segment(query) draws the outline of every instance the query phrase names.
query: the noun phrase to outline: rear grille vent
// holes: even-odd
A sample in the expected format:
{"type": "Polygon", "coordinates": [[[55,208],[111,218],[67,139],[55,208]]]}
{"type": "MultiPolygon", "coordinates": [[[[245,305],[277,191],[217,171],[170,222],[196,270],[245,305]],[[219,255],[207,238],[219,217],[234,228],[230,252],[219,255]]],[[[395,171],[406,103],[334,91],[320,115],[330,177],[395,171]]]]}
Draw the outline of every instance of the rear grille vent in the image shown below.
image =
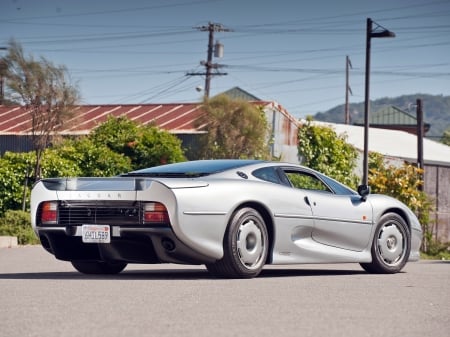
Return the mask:
{"type": "Polygon", "coordinates": [[[67,226],[85,224],[106,224],[129,225],[138,225],[143,224],[142,216],[143,212],[141,202],[98,201],[94,202],[66,201],[60,204],[58,218],[59,216],[59,225],[67,226]]]}

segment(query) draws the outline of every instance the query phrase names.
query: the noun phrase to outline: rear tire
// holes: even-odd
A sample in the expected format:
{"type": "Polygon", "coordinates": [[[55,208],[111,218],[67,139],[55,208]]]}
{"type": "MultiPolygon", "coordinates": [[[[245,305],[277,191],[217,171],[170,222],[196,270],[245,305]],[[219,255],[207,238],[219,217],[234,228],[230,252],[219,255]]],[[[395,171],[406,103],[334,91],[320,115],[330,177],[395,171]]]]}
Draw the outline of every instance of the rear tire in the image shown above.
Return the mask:
{"type": "Polygon", "coordinates": [[[117,274],[124,270],[127,264],[122,262],[114,262],[92,261],[71,261],[74,268],[81,273],[86,274],[117,274]]]}
{"type": "Polygon", "coordinates": [[[269,245],[268,240],[268,232],[264,220],[258,212],[252,208],[247,207],[237,210],[233,216],[225,234],[223,245],[224,251],[224,255],[222,259],[213,264],[207,264],[206,266],[209,272],[218,277],[231,278],[252,278],[257,276],[261,271],[265,264],[267,258],[269,245]]]}
{"type": "Polygon", "coordinates": [[[411,241],[410,231],[404,219],[396,213],[387,213],[381,217],[376,229],[373,240],[371,249],[372,257],[372,263],[361,263],[362,268],[368,272],[373,273],[382,273],[387,274],[398,273],[405,265],[410,255],[411,241]]]}

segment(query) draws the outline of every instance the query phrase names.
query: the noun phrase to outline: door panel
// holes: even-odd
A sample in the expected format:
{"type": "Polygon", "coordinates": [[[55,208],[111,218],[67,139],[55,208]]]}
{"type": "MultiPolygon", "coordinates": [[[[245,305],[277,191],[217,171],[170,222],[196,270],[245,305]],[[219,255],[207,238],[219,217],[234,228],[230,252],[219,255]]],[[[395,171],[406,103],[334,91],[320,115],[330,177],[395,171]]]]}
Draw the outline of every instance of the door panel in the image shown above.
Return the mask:
{"type": "Polygon", "coordinates": [[[358,251],[361,251],[368,245],[372,228],[372,208],[369,202],[362,202],[359,195],[337,195],[325,192],[308,191],[307,195],[311,205],[314,218],[314,227],[312,236],[315,241],[328,245],[341,248],[358,251]]]}
{"type": "Polygon", "coordinates": [[[339,194],[335,193],[316,173],[305,170],[286,168],[283,171],[293,188],[297,189],[306,195],[305,200],[311,208],[313,217],[313,225],[312,236],[313,240],[322,244],[354,251],[363,251],[369,242],[370,236],[372,229],[372,206],[368,201],[363,202],[360,196],[352,193],[351,191],[344,188],[339,190],[339,194]]]}

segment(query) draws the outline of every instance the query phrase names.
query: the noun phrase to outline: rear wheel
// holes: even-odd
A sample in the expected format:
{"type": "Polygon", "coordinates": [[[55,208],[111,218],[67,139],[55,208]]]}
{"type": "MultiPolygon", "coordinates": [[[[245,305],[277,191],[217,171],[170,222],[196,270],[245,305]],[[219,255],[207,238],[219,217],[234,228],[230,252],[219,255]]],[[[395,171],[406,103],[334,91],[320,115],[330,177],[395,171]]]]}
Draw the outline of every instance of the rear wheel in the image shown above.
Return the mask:
{"type": "Polygon", "coordinates": [[[376,229],[372,244],[371,252],[372,254],[372,263],[362,263],[361,266],[367,271],[373,273],[397,273],[403,268],[409,258],[411,241],[409,228],[402,217],[395,213],[388,213],[381,217],[376,229]]]}
{"type": "Polygon", "coordinates": [[[267,258],[268,252],[268,233],[264,220],[258,212],[252,208],[245,207],[238,210],[233,216],[225,234],[223,245],[224,251],[224,255],[222,259],[213,264],[208,264],[207,269],[214,275],[219,277],[234,278],[249,278],[256,277],[261,271],[267,258]]]}
{"type": "Polygon", "coordinates": [[[92,261],[71,261],[74,268],[78,271],[84,274],[117,274],[124,270],[127,264],[122,262],[114,262],[92,261]]]}

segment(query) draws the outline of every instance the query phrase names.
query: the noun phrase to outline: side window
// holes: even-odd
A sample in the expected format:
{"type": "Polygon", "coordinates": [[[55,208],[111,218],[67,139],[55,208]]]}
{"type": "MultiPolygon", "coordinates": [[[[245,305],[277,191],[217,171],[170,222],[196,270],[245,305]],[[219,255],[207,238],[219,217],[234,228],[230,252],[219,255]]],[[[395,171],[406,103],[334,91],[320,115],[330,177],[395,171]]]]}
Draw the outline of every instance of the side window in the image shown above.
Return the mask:
{"type": "Polygon", "coordinates": [[[274,183],[280,184],[280,178],[278,174],[273,167],[266,167],[254,171],[252,172],[253,176],[254,176],[262,180],[274,183]]]}
{"type": "Polygon", "coordinates": [[[315,176],[306,172],[296,171],[285,171],[285,173],[293,187],[301,189],[313,190],[320,191],[331,192],[329,188],[320,180],[315,176]]]}

